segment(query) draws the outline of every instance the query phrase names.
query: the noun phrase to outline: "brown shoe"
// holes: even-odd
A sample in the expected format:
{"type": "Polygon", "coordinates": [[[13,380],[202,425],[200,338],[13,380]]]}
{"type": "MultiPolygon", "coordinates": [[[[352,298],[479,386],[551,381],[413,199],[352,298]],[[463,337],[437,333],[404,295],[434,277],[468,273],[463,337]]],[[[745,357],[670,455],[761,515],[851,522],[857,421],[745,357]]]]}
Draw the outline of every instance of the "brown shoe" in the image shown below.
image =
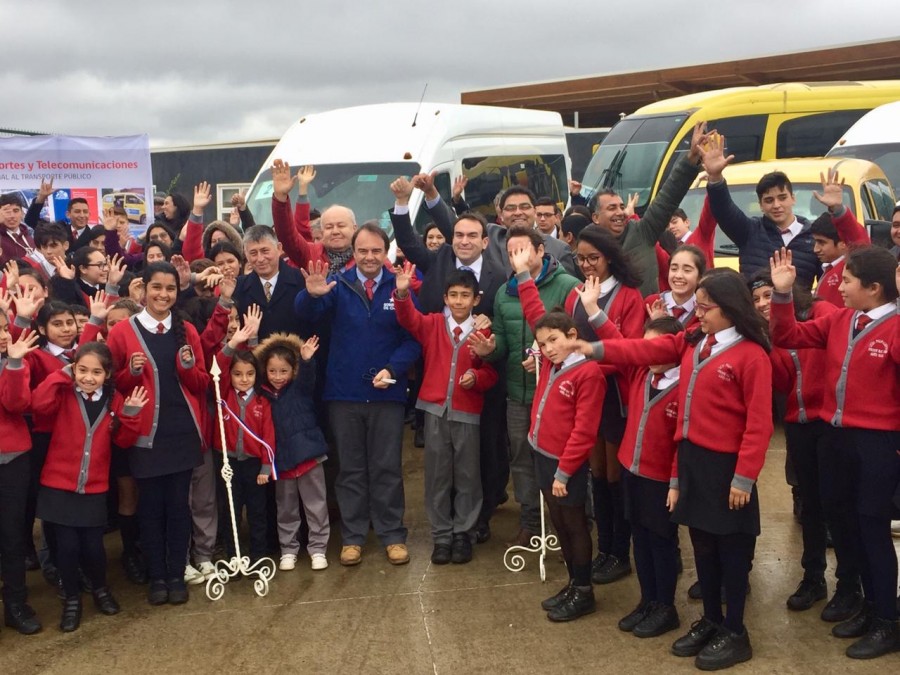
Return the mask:
{"type": "Polygon", "coordinates": [[[536,536],[534,533],[522,527],[514,539],[506,544],[508,547],[515,546],[520,546],[528,548],[533,548],[531,542],[532,537],[536,536]]]}
{"type": "Polygon", "coordinates": [[[410,559],[407,547],[405,544],[399,543],[386,546],[386,554],[389,562],[393,565],[402,565],[408,563],[410,559]]]}
{"type": "Polygon", "coordinates": [[[346,566],[353,566],[358,565],[361,561],[361,554],[362,550],[360,545],[348,545],[342,547],[340,558],[341,565],[346,566]]]}

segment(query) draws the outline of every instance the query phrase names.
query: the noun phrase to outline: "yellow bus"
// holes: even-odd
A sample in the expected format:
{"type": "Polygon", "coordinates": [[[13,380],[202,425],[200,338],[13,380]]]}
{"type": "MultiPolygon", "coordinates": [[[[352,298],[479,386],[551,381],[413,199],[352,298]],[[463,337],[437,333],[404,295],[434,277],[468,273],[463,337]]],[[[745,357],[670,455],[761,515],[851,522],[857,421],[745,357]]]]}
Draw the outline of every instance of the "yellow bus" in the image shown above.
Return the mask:
{"type": "Polygon", "coordinates": [[[852,124],[868,111],[882,104],[900,99],[900,80],[859,82],[788,83],[748,87],[739,87],[682,96],[650,104],[625,117],[611,129],[589,164],[582,181],[586,198],[603,189],[613,188],[621,195],[636,193],[640,195],[637,206],[639,212],[649,203],[678,159],[689,150],[692,129],[697,122],[704,121],[726,137],[728,153],[735,154],[735,162],[741,162],[783,158],[823,156],[852,124]]]}

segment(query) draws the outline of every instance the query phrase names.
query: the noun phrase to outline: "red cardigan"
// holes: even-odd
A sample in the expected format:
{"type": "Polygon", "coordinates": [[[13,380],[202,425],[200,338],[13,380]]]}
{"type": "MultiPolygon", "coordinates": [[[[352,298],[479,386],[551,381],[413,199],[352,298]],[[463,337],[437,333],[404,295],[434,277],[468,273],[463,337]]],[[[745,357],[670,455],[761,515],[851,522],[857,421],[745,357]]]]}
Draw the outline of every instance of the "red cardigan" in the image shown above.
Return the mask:
{"type": "Polygon", "coordinates": [[[586,462],[597,439],[598,417],[606,392],[606,381],[598,363],[583,359],[558,371],[552,363],[542,358],[540,362],[539,376],[531,409],[531,422],[528,439],[535,451],[559,461],[555,478],[564,484],[586,462]]]}
{"type": "MultiPolygon", "coordinates": [[[[468,334],[462,335],[459,344],[454,345],[447,326],[447,320],[442,312],[424,315],[416,308],[409,295],[402,300],[394,291],[393,298],[397,320],[422,346],[424,358],[424,374],[416,407],[441,417],[447,411],[449,420],[479,424],[483,405],[484,393],[497,383],[498,375],[492,366],[471,355],[466,341],[468,334]],[[475,374],[475,385],[469,389],[462,388],[459,384],[460,379],[467,371],[475,374]]],[[[479,331],[486,337],[490,335],[488,331],[479,331]]]]}
{"type": "MultiPolygon", "coordinates": [[[[699,321],[696,315],[696,308],[684,314],[678,319],[686,331],[690,332],[699,327],[699,321]]],[[[656,294],[652,294],[643,299],[646,306],[651,306],[656,301],[660,299],[667,301],[666,295],[671,293],[671,291],[666,291],[656,294]]],[[[667,313],[671,316],[673,315],[669,311],[667,304],[667,313]]]]}
{"type": "MultiPolygon", "coordinates": [[[[823,273],[818,282],[815,291],[815,295],[839,308],[844,308],[844,302],[839,290],[846,261],[846,256],[837,263],[833,265],[823,273]]],[[[867,245],[871,243],[868,233],[864,227],[859,224],[852,212],[848,209],[844,208],[842,213],[832,220],[841,241],[845,243],[849,249],[862,245],[867,245]]]]}
{"type": "Polygon", "coordinates": [[[801,323],[796,322],[791,294],[775,293],[772,300],[770,322],[773,340],[777,346],[787,348],[816,348],[825,350],[826,357],[825,370],[818,375],[825,384],[822,418],[833,426],[892,431],[900,431],[900,320],[895,310],[871,323],[854,339],[852,332],[860,312],[847,308],[801,323]]]}
{"type": "MultiPolygon", "coordinates": [[[[275,429],[272,416],[271,403],[255,389],[253,394],[245,400],[242,420],[253,432],[257,436],[261,438],[275,451],[276,445],[275,429]]],[[[228,413],[223,410],[226,442],[230,456],[235,455],[239,439],[242,443],[244,453],[261,460],[263,466],[262,473],[268,476],[271,472],[271,462],[268,452],[260,443],[248,435],[228,413]]],[[[233,351],[226,346],[214,356],[222,371],[220,386],[223,399],[230,409],[236,413],[241,413],[241,402],[237,393],[232,387],[230,373],[233,351]]],[[[212,442],[212,447],[219,452],[222,451],[221,434],[216,417],[212,442]]]]}
{"type": "Polygon", "coordinates": [[[22,359],[7,360],[0,371],[0,439],[0,453],[17,454],[31,449],[31,439],[27,424],[23,415],[31,405],[32,392],[29,382],[30,375],[28,363],[22,359]]]}
{"type": "MultiPolygon", "coordinates": [[[[151,449],[159,423],[159,404],[156,391],[156,368],[153,355],[146,347],[137,324],[137,316],[132,316],[129,320],[119,322],[110,330],[107,343],[112,353],[117,389],[128,395],[136,385],[145,387],[151,402],[142,409],[140,416],[140,435],[134,445],[151,449]],[[135,353],[144,353],[148,360],[139,374],[130,370],[130,356],[135,353]]],[[[176,355],[176,366],[182,392],[192,414],[198,434],[205,441],[207,437],[204,431],[205,402],[209,376],[204,367],[204,353],[196,329],[188,322],[184,322],[187,341],[195,356],[193,363],[187,364],[176,355]]]]}
{"type": "Polygon", "coordinates": [[[40,481],[43,486],[84,494],[96,494],[108,491],[112,441],[121,447],[130,447],[138,437],[139,408],[124,406],[124,398],[116,391],[93,425],[89,427],[82,396],[75,391],[75,385],[69,367],[53,373],[34,391],[32,405],[34,412],[53,419],[52,434],[40,481]]]}
{"type": "Polygon", "coordinates": [[[698,350],[687,342],[685,332],[674,335],[666,335],[650,340],[610,340],[595,344],[595,358],[616,364],[645,365],[668,363],[681,363],[681,374],[678,390],[679,418],[675,436],[677,440],[686,439],[697,445],[713,451],[738,454],[732,486],[749,492],[762,469],[773,429],[771,410],[772,402],[772,370],[768,354],[761,346],[746,339],[740,339],[698,364],[698,350]]]}

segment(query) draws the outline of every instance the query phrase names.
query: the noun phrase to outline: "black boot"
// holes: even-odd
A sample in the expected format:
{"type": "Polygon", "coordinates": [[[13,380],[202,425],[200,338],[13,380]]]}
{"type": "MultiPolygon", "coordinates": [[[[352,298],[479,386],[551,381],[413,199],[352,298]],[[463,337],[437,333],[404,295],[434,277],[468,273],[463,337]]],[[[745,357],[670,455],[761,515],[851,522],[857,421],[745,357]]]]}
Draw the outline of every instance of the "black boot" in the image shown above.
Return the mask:
{"type": "Polygon", "coordinates": [[[93,596],[95,605],[100,612],[109,616],[120,613],[120,606],[110,592],[108,587],[103,587],[93,591],[93,596]]]}
{"type": "Polygon", "coordinates": [[[78,629],[82,615],[82,604],[80,595],[66,597],[63,605],[63,609],[60,624],[61,631],[66,632],[72,632],[78,629]]]}
{"type": "Polygon", "coordinates": [[[569,583],[557,593],[549,598],[545,599],[541,604],[542,610],[549,611],[555,608],[564,600],[574,587],[574,582],[570,579],[569,583]]]}
{"type": "Polygon", "coordinates": [[[900,624],[894,620],[874,618],[868,632],[846,650],[846,655],[851,658],[858,659],[873,659],[900,649],[900,624]]]}
{"type": "Polygon", "coordinates": [[[677,656],[682,657],[696,656],[712,639],[718,631],[719,625],[710,620],[705,617],[701,617],[701,619],[693,623],[688,633],[683,636],[674,642],[671,649],[672,653],[677,656]]]}
{"type": "Polygon", "coordinates": [[[695,660],[695,666],[701,670],[718,670],[728,668],[739,663],[752,659],[752,649],[749,639],[749,635],[746,629],[740,634],[735,633],[721,625],[716,634],[699,653],[695,660]]]}
{"type": "Polygon", "coordinates": [[[870,630],[874,615],[874,610],[872,604],[868,602],[864,602],[862,608],[851,618],[836,625],[832,629],[832,633],[835,637],[842,638],[858,638],[863,636],[870,630]]]}
{"type": "Polygon", "coordinates": [[[592,586],[583,587],[573,586],[572,589],[558,605],[548,612],[547,616],[550,621],[559,622],[571,621],[587,614],[593,613],[596,609],[596,602],[592,586]]]}
{"type": "Polygon", "coordinates": [[[20,633],[24,635],[31,635],[41,631],[42,626],[33,609],[26,603],[11,603],[4,605],[4,622],[6,626],[14,628],[20,633]]]}

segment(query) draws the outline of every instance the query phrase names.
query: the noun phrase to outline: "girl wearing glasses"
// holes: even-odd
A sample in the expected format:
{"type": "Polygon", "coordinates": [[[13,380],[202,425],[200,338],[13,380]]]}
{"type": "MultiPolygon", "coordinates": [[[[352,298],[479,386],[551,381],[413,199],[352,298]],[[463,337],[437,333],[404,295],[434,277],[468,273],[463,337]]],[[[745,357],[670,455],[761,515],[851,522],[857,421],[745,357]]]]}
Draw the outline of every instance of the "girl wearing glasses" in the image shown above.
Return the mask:
{"type": "Polygon", "coordinates": [[[728,269],[709,273],[700,282],[697,292],[698,330],[646,340],[612,340],[582,345],[583,353],[617,365],[646,365],[680,362],[681,374],[678,385],[678,474],[672,521],[689,527],[705,613],[684,636],[673,643],[672,652],[679,656],[696,656],[696,665],[702,669],[720,669],[751,659],[752,651],[743,616],[749,569],[760,526],[756,481],[762,468],[773,428],[770,348],[766,325],[756,312],[743,277],[728,269]],[[723,617],[721,589],[724,585],[727,610],[723,617]]]}
{"type": "Polygon", "coordinates": [[[125,269],[124,264],[117,256],[110,260],[103,251],[87,246],[76,251],[72,257],[72,265],[68,265],[64,260],[57,258],[52,261],[56,267],[56,273],[52,278],[50,284],[50,293],[53,298],[68,304],[89,307],[92,299],[100,291],[105,289],[110,304],[119,299],[118,285],[124,275],[125,269]]]}

